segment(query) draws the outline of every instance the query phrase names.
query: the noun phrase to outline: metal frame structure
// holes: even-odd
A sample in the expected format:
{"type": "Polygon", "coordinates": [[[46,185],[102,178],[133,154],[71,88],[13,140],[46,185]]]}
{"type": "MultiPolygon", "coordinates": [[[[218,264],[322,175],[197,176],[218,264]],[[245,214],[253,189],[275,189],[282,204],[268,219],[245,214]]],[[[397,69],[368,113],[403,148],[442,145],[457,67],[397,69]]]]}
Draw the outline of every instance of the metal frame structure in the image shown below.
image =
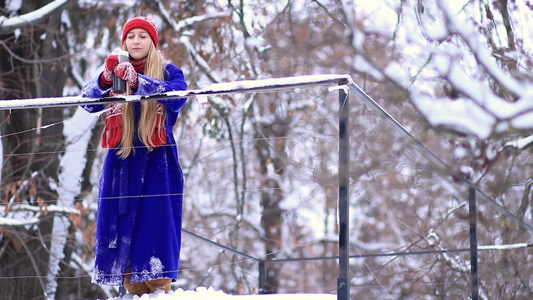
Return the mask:
{"type": "MultiPolygon", "coordinates": [[[[209,96],[237,93],[266,92],[323,86],[327,86],[339,91],[339,164],[338,168],[339,176],[339,256],[292,259],[261,259],[220,244],[183,229],[184,233],[233,253],[258,262],[259,268],[259,291],[264,292],[265,268],[265,263],[278,263],[295,261],[331,259],[339,259],[339,276],[337,280],[337,300],[350,300],[350,292],[349,259],[380,256],[397,256],[448,252],[471,251],[471,275],[472,299],[478,299],[477,251],[492,249],[478,249],[477,244],[476,221],[476,193],[487,204],[514,221],[529,232],[533,232],[533,226],[524,222],[480,190],[471,182],[455,171],[415,138],[385,110],[354,83],[349,75],[312,75],[304,76],[258,80],[253,80],[214,84],[202,89],[170,92],[166,93],[146,96],[125,96],[97,98],[84,98],[79,96],[69,97],[57,97],[26,99],[0,100],[0,109],[23,109],[49,107],[60,107],[78,105],[88,105],[135,101],[145,101],[191,97],[196,97],[203,102],[209,96]],[[425,251],[379,254],[366,254],[354,256],[349,255],[349,164],[350,160],[349,153],[350,148],[349,137],[350,126],[349,121],[349,91],[353,92],[359,100],[382,116],[391,126],[398,133],[409,142],[410,146],[415,148],[436,167],[469,189],[470,237],[470,249],[453,249],[438,251],[425,251]]],[[[531,247],[532,245],[520,244],[520,247],[531,247]]]]}

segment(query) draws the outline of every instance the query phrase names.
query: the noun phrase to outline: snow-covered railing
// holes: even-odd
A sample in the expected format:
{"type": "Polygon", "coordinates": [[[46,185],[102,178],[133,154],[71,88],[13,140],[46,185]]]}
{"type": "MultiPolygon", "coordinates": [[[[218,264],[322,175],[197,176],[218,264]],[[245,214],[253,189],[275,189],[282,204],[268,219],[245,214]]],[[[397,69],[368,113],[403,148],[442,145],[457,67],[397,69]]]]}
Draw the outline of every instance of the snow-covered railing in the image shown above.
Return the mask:
{"type": "Polygon", "coordinates": [[[205,102],[208,96],[212,96],[237,93],[265,92],[287,90],[293,90],[297,88],[306,88],[320,86],[345,85],[353,84],[352,78],[348,75],[309,75],[307,76],[290,77],[256,80],[248,80],[225,83],[217,83],[201,89],[168,92],[146,96],[137,95],[96,98],[86,98],[79,96],[57,97],[49,97],[25,99],[20,99],[0,100],[0,109],[22,109],[46,107],[60,107],[78,105],[88,105],[151,100],[159,100],[192,97],[197,97],[200,102],[205,102]]]}

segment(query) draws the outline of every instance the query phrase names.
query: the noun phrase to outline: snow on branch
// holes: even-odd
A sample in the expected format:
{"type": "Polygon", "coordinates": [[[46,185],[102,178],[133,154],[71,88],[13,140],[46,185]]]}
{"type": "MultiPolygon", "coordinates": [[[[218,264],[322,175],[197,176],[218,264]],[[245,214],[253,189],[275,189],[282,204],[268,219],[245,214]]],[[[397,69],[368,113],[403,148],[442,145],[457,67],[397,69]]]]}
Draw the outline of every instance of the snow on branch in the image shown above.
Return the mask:
{"type": "MultiPolygon", "coordinates": [[[[353,69],[371,76],[378,81],[386,81],[405,91],[411,102],[432,127],[442,128],[484,140],[515,130],[522,131],[526,134],[533,128],[533,85],[529,76],[505,68],[498,62],[499,52],[491,48],[490,42],[484,42],[484,35],[472,23],[472,14],[463,6],[458,14],[451,7],[457,5],[444,1],[439,1],[432,5],[427,5],[427,11],[421,13],[414,4],[402,3],[395,14],[402,14],[396,23],[384,21],[380,21],[364,26],[354,17],[356,9],[351,1],[344,1],[339,4],[349,32],[350,45],[355,51],[353,58],[353,69]],[[402,60],[393,58],[385,65],[366,50],[365,34],[382,27],[388,29],[391,25],[397,28],[394,36],[396,45],[406,44],[405,49],[413,56],[402,60]],[[402,7],[405,5],[412,5],[409,10],[402,7]],[[465,19],[461,19],[461,12],[465,12],[465,19]],[[413,26],[418,26],[420,30],[413,30],[413,26]]],[[[522,66],[524,74],[528,72],[522,66]]],[[[389,31],[382,31],[386,36],[389,31]]]]}
{"type": "Polygon", "coordinates": [[[64,5],[68,3],[68,0],[56,0],[36,10],[26,14],[9,18],[7,18],[4,16],[0,16],[0,32],[7,32],[15,30],[15,29],[30,25],[39,21],[45,18],[49,15],[57,11],[57,10],[61,10],[64,5]]]}
{"type": "Polygon", "coordinates": [[[188,53],[190,54],[192,58],[203,70],[206,75],[206,76],[210,77],[211,81],[214,82],[219,82],[222,80],[215,75],[214,76],[214,72],[212,72],[211,68],[208,63],[198,52],[195,47],[191,43],[189,38],[185,36],[180,36],[180,40],[187,49],[188,53]]]}
{"type": "Polygon", "coordinates": [[[447,21],[448,30],[458,35],[465,42],[476,58],[479,64],[490,74],[492,78],[496,80],[504,87],[515,95],[521,95],[525,87],[512,77],[504,73],[498,66],[492,58],[492,56],[481,42],[477,33],[472,27],[465,23],[460,24],[446,3],[446,1],[439,1],[438,3],[447,21]]]}
{"type": "MultiPolygon", "coordinates": [[[[44,209],[43,207],[25,204],[19,204],[21,205],[17,205],[9,207],[10,212],[11,211],[26,211],[39,212],[45,210],[49,212],[53,212],[69,214],[81,214],[80,210],[75,208],[71,208],[62,206],[52,205],[47,205],[44,209]]],[[[5,210],[6,206],[0,205],[0,210],[5,210]]]]}
{"type": "MultiPolygon", "coordinates": [[[[172,27],[175,32],[180,32],[187,27],[199,22],[211,19],[222,18],[228,17],[232,15],[232,10],[227,10],[219,12],[208,13],[204,15],[187,18],[182,20],[178,22],[175,20],[164,6],[160,0],[158,6],[161,13],[164,18],[168,24],[172,27]]],[[[181,43],[185,45],[193,61],[195,61],[203,70],[205,74],[207,74],[212,82],[220,82],[221,80],[213,75],[213,73],[207,61],[201,56],[193,45],[188,37],[184,35],[180,35],[179,39],[181,43]]]]}
{"type": "Polygon", "coordinates": [[[516,244],[496,245],[492,245],[478,246],[478,250],[504,250],[513,249],[526,248],[531,247],[531,244],[525,243],[516,243],[516,244]]]}
{"type": "MultiPolygon", "coordinates": [[[[81,215],[84,213],[76,208],[71,208],[62,206],[52,205],[48,205],[43,207],[25,204],[18,204],[13,206],[8,207],[8,211],[21,211],[41,213],[48,213],[52,212],[57,213],[61,213],[67,215],[81,215]]],[[[18,226],[33,225],[39,223],[41,219],[34,217],[27,219],[18,219],[6,217],[0,217],[0,226],[18,226]]],[[[0,205],[0,211],[6,211],[6,205],[0,205]]]]}
{"type": "Polygon", "coordinates": [[[170,18],[170,14],[166,10],[161,2],[159,2],[160,11],[164,14],[165,18],[170,21],[172,26],[175,31],[180,32],[185,28],[194,24],[205,21],[211,19],[223,18],[228,17],[232,15],[232,10],[227,10],[219,12],[208,13],[204,15],[190,17],[177,22],[174,19],[170,18]]]}
{"type": "Polygon", "coordinates": [[[506,147],[512,147],[518,149],[523,149],[528,146],[533,144],[533,135],[530,135],[530,136],[523,138],[518,139],[513,141],[511,141],[505,144],[506,147]]]}
{"type": "Polygon", "coordinates": [[[227,10],[219,12],[208,13],[204,15],[190,17],[177,22],[173,19],[167,9],[163,5],[161,1],[158,1],[160,11],[168,22],[169,22],[175,31],[179,32],[186,27],[194,24],[200,22],[211,19],[221,18],[228,17],[232,15],[232,10],[227,10]]]}
{"type": "Polygon", "coordinates": [[[482,139],[486,139],[491,135],[492,131],[496,124],[496,118],[472,102],[464,99],[455,100],[444,98],[437,99],[426,94],[420,93],[412,93],[412,100],[417,109],[424,115],[431,126],[436,127],[444,127],[451,130],[469,135],[473,135],[482,139]]]}
{"type": "MultiPolygon", "coordinates": [[[[461,22],[445,1],[439,1],[438,5],[444,17],[439,26],[442,28],[438,45],[428,46],[431,53],[431,57],[429,65],[441,78],[446,80],[454,91],[460,92],[458,98],[428,93],[414,86],[408,87],[411,101],[433,127],[441,127],[486,140],[497,134],[513,129],[522,130],[533,130],[533,89],[530,83],[517,79],[500,67],[493,55],[483,42],[479,33],[469,22],[461,22]],[[469,73],[466,69],[467,60],[463,58],[465,50],[470,54],[479,68],[488,76],[477,76],[469,73]],[[488,77],[513,96],[509,99],[497,93],[486,78],[488,77]],[[464,48],[443,41],[443,33],[446,37],[457,36],[464,44],[464,48]]],[[[426,27],[427,24],[423,23],[419,26],[426,27]]],[[[432,26],[434,32],[437,26],[432,26]]]]}
{"type": "Polygon", "coordinates": [[[21,226],[38,224],[41,221],[37,218],[33,218],[29,220],[23,220],[8,218],[4,217],[0,217],[0,226],[21,226]]]}

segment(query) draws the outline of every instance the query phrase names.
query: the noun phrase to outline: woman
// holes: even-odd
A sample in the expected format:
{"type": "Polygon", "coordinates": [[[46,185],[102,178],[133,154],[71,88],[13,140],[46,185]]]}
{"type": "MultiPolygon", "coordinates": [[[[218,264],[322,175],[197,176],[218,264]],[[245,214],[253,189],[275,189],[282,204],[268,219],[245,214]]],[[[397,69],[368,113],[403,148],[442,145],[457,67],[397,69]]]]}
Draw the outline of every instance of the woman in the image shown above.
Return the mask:
{"type": "MultiPolygon", "coordinates": [[[[179,112],[186,102],[186,98],[169,100],[134,102],[109,105],[101,145],[109,148],[100,181],[96,244],[96,255],[93,282],[109,285],[124,285],[130,294],[140,295],[160,289],[169,292],[171,281],[177,279],[181,240],[183,178],[173,133],[173,128],[179,112]]],[[[187,89],[182,70],[171,64],[166,64],[158,49],[158,30],[153,18],[137,17],[130,20],[123,27],[122,46],[129,54],[130,62],[119,62],[115,54],[106,58],[104,71],[81,90],[84,97],[100,97],[114,95],[112,88],[113,73],[120,78],[127,81],[127,94],[145,95],[187,89]]],[[[92,105],[83,107],[91,113],[105,109],[105,105],[92,105]]]]}

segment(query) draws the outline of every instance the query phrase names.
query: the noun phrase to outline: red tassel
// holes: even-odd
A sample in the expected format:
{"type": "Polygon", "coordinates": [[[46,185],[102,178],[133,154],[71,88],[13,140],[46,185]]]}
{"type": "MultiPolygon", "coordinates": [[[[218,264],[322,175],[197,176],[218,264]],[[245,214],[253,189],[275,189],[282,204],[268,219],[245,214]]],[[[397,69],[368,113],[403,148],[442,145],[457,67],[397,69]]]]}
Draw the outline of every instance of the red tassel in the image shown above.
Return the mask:
{"type": "Polygon", "coordinates": [[[153,145],[157,147],[158,146],[165,145],[167,142],[167,137],[166,130],[164,122],[164,116],[162,110],[163,109],[159,106],[162,104],[158,104],[158,112],[156,118],[157,125],[156,126],[155,131],[151,139],[153,145]]]}
{"type": "MultiPolygon", "coordinates": [[[[111,108],[107,115],[104,130],[102,136],[102,148],[117,148],[121,142],[123,130],[122,105],[114,103],[116,104],[111,104],[111,108]]],[[[152,145],[156,147],[167,144],[168,140],[164,120],[165,118],[162,105],[158,104],[156,120],[156,126],[155,131],[151,138],[152,145]]]]}
{"type": "Polygon", "coordinates": [[[106,121],[102,137],[102,147],[117,148],[120,142],[121,142],[123,125],[122,118],[122,106],[119,104],[111,104],[111,109],[106,117],[106,121]]]}

